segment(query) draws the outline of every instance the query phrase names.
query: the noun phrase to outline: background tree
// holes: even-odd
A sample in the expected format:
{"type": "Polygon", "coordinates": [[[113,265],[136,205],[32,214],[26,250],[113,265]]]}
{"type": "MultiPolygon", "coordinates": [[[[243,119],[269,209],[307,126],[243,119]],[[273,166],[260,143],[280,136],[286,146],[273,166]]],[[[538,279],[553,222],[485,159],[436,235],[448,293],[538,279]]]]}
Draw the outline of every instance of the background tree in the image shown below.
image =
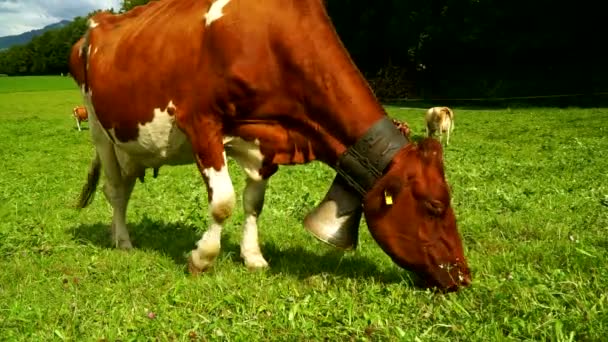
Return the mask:
{"type": "MultiPolygon", "coordinates": [[[[574,3],[561,0],[514,0],[510,1],[484,0],[360,0],[325,0],[329,14],[340,36],[355,62],[367,78],[378,96],[382,98],[401,97],[493,97],[607,91],[608,67],[600,50],[603,43],[601,10],[598,3],[585,0],[574,3]]],[[[27,74],[55,74],[66,71],[70,47],[85,33],[87,17],[79,17],[63,28],[48,32],[34,39],[27,45],[15,47],[0,53],[0,74],[20,75],[27,74]]],[[[151,0],[124,0],[120,9],[121,13],[151,0]]]]}
{"type": "Polygon", "coordinates": [[[122,3],[121,7],[120,12],[124,12],[128,11],[137,6],[145,4],[151,1],[151,0],[123,0],[122,3]]]}

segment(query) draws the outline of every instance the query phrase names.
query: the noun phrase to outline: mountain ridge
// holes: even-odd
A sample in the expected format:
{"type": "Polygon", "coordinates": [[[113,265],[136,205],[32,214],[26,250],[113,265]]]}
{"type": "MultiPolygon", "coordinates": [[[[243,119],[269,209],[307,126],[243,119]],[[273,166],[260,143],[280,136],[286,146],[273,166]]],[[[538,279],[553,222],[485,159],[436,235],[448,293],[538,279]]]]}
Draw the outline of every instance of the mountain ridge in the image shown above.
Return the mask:
{"type": "Polygon", "coordinates": [[[35,37],[41,35],[48,31],[66,26],[72,21],[68,20],[61,20],[61,21],[47,25],[42,28],[33,30],[16,35],[12,35],[0,37],[0,51],[11,47],[17,45],[22,45],[26,44],[31,41],[35,37]]]}

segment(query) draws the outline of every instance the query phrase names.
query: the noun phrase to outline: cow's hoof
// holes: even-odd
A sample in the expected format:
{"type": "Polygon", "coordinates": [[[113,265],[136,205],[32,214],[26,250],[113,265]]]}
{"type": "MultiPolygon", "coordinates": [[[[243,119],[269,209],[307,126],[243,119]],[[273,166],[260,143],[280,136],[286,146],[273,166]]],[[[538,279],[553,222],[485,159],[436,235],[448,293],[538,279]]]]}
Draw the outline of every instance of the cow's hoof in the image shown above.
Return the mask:
{"type": "Polygon", "coordinates": [[[251,271],[260,270],[265,269],[269,267],[268,263],[261,254],[258,256],[251,256],[246,259],[245,260],[245,266],[251,271]]]}
{"type": "Polygon", "coordinates": [[[194,276],[197,276],[206,271],[209,270],[212,264],[211,263],[207,263],[195,262],[192,256],[191,254],[188,258],[188,272],[194,276]]]}

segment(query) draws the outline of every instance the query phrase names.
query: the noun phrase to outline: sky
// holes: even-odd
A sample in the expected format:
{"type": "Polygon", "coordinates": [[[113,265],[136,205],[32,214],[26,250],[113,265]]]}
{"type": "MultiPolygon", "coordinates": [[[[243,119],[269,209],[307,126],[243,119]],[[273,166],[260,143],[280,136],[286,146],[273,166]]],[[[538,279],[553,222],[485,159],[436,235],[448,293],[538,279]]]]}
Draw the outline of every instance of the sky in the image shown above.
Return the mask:
{"type": "Polygon", "coordinates": [[[120,7],[121,0],[0,0],[0,37],[10,35],[18,34],[29,31],[33,29],[38,29],[61,20],[66,19],[70,20],[77,16],[83,16],[96,9],[106,9],[113,8],[118,10],[120,7]]]}

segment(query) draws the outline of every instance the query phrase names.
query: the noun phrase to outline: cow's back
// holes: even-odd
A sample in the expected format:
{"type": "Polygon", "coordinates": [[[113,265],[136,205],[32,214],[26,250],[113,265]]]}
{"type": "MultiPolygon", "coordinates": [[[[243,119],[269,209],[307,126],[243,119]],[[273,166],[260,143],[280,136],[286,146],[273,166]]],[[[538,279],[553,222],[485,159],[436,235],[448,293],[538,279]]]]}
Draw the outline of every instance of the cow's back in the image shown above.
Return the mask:
{"type": "Polygon", "coordinates": [[[201,40],[203,29],[202,18],[206,10],[207,1],[167,1],[155,1],[122,15],[114,15],[103,12],[90,18],[90,29],[84,38],[74,45],[71,56],[71,73],[82,88],[85,84],[92,94],[92,103],[99,122],[107,129],[113,128],[118,139],[122,141],[132,140],[138,133],[133,129],[138,124],[143,124],[152,121],[155,108],[165,109],[171,100],[175,103],[185,103],[177,97],[185,98],[192,95],[193,88],[189,89],[187,80],[191,80],[201,52],[201,40]],[[80,51],[85,43],[84,51],[80,51]]]}

